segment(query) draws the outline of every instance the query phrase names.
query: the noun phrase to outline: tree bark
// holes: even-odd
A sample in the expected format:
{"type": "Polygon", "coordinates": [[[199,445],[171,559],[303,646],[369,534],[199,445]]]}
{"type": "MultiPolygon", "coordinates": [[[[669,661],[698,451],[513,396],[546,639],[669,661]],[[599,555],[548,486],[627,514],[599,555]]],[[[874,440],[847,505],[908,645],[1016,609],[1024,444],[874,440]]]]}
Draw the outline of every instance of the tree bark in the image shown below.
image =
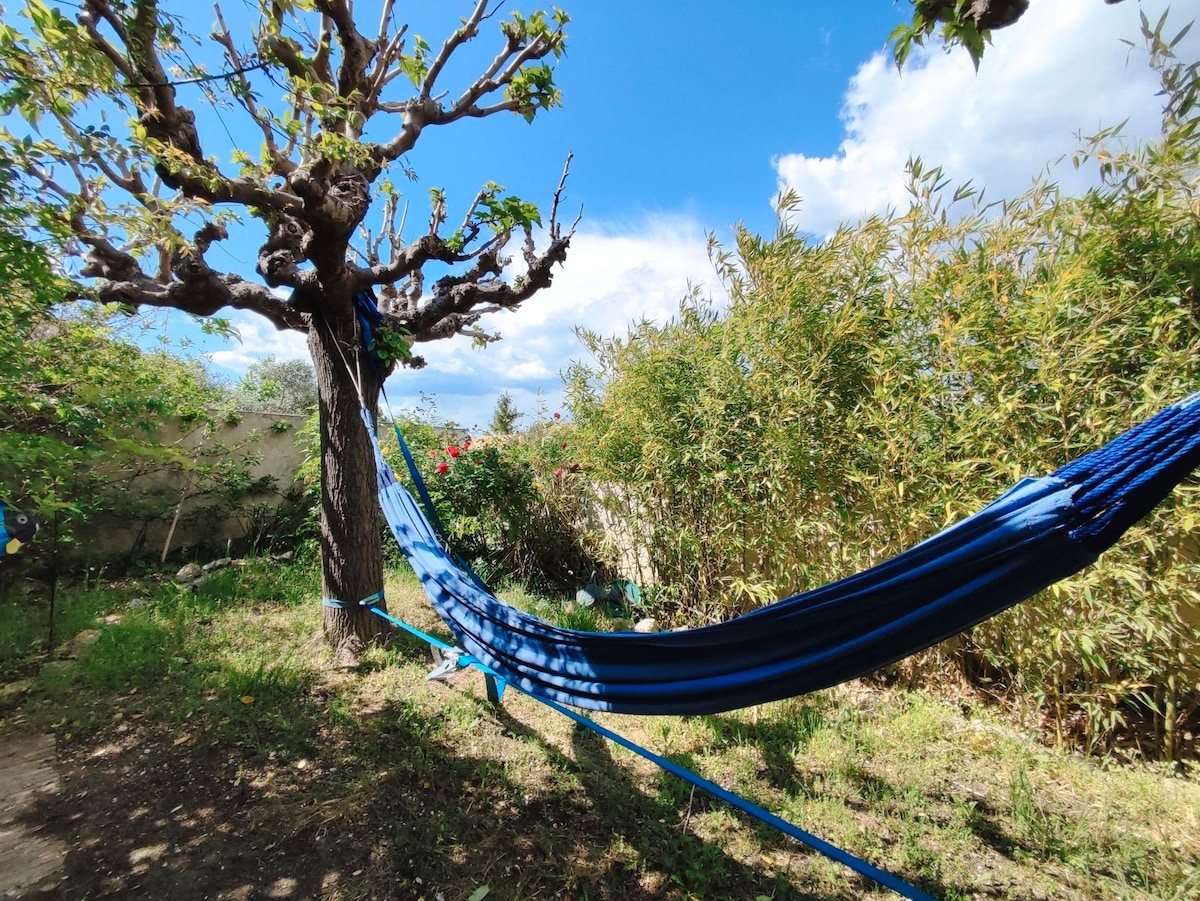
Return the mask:
{"type": "MultiPolygon", "coordinates": [[[[375,461],[371,442],[361,420],[360,398],[354,380],[362,386],[366,408],[374,414],[379,392],[379,379],[372,362],[363,355],[353,314],[336,320],[317,315],[309,332],[309,344],[318,383],[322,490],[321,497],[322,597],[349,602],[354,606],[340,609],[324,606],[323,628],[338,666],[354,667],[369,644],[386,636],[391,629],[388,623],[357,603],[383,589],[383,572],[375,461]]],[[[382,597],[378,605],[386,610],[382,597]]]]}

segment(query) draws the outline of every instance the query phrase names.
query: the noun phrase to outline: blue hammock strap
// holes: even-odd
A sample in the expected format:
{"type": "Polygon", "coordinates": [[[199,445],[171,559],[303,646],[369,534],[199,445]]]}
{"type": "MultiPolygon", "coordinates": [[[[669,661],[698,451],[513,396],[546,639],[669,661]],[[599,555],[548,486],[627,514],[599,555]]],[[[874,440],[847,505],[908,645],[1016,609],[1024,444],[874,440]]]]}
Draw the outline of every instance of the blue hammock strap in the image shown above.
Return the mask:
{"type": "Polygon", "coordinates": [[[375,331],[382,323],[382,316],[378,309],[376,296],[371,288],[367,288],[356,295],[354,299],[355,314],[362,330],[363,343],[364,347],[372,361],[378,374],[382,377],[385,368],[375,341],[375,331]]]}
{"type": "Polygon", "coordinates": [[[384,590],[381,589],[357,602],[343,600],[332,598],[322,598],[322,605],[327,608],[334,609],[350,609],[366,607],[371,608],[384,599],[384,590]]]}
{"type": "MultiPolygon", "coordinates": [[[[382,380],[385,368],[375,341],[375,334],[384,321],[378,307],[378,301],[372,289],[368,287],[354,297],[355,314],[361,328],[364,347],[382,380]]],[[[397,424],[393,420],[392,425],[395,435],[419,498],[427,516],[437,535],[446,548],[450,549],[448,535],[429,492],[427,484],[417,467],[414,457],[397,424]]],[[[452,552],[454,559],[478,586],[487,590],[487,585],[464,560],[452,552]]],[[[381,383],[380,395],[390,408],[385,389],[381,383]]],[[[364,409],[363,416],[374,437],[369,415],[364,409]]]]}
{"type": "Polygon", "coordinates": [[[393,625],[428,643],[436,658],[443,662],[452,656],[457,668],[475,667],[483,673],[488,700],[495,706],[500,705],[507,683],[505,679],[473,655],[466,652],[461,648],[450,644],[391,615],[374,606],[369,606],[369,610],[393,625]]]}
{"type": "MultiPolygon", "coordinates": [[[[420,500],[427,516],[438,535],[445,541],[446,532],[435,505],[429,492],[428,487],[416,464],[415,459],[398,425],[393,420],[392,427],[399,446],[420,500]]],[[[386,394],[381,387],[381,396],[386,400],[386,394]]]]}

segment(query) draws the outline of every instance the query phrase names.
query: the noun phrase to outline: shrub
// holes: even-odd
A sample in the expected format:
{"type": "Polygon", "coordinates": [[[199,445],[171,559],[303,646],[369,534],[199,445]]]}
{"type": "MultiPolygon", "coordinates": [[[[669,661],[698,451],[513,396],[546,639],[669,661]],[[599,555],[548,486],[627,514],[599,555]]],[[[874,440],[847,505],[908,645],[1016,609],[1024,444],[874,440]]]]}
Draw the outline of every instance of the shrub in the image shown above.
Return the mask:
{"type": "MultiPolygon", "coordinates": [[[[543,423],[517,435],[495,437],[484,442],[446,440],[447,432],[428,425],[409,421],[400,425],[445,529],[451,549],[491,579],[511,577],[546,588],[579,587],[593,566],[583,551],[576,524],[578,520],[576,497],[569,484],[572,477],[567,425],[559,422],[543,423]]],[[[397,472],[407,480],[407,467],[390,435],[384,444],[397,472]]]]}
{"type": "MultiPolygon", "coordinates": [[[[1162,139],[1139,150],[1113,150],[1110,132],[1098,135],[1079,153],[1078,165],[1099,165],[1103,183],[1080,198],[1063,197],[1053,185],[1038,184],[1018,198],[984,206],[970,188],[951,189],[941,171],[914,159],[909,166],[910,209],[847,226],[821,241],[788,225],[791,197],[781,203],[779,231],[769,239],[739,229],[732,250],[713,243],[710,255],[730,299],[720,305],[695,292],[683,299],[677,319],[661,327],[643,323],[618,340],[583,334],[595,361],[568,373],[568,393],[589,477],[620,489],[658,574],[660,611],[693,623],[719,619],[868,567],[977,509],[1022,475],[1054,469],[1197,387],[1200,244],[1196,187],[1200,172],[1197,69],[1175,63],[1160,35],[1147,35],[1169,99],[1162,139]]],[[[1047,712],[1059,739],[1106,748],[1132,710],[1150,715],[1158,748],[1170,756],[1200,692],[1200,650],[1196,483],[1190,480],[1098,565],[974,631],[972,636],[906,667],[910,675],[951,659],[1047,712]]]]}

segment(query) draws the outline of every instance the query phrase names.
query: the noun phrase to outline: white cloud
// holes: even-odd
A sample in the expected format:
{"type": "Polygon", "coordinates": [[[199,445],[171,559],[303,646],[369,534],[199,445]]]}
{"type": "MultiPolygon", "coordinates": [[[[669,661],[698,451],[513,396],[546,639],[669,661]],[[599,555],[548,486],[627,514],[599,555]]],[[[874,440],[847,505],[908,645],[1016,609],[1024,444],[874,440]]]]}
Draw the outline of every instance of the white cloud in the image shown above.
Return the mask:
{"type": "Polygon", "coordinates": [[[585,353],[574,332],[578,325],[605,335],[622,334],[629,326],[644,318],[664,324],[675,313],[691,282],[716,290],[706,250],[706,235],[701,223],[685,217],[654,217],[637,224],[606,228],[596,225],[574,236],[565,266],[557,270],[552,287],[538,293],[516,311],[489,315],[481,325],[502,335],[502,340],[479,351],[462,339],[432,342],[417,349],[429,364],[425,370],[400,372],[389,381],[388,392],[397,408],[417,409],[422,395],[436,395],[438,415],[468,427],[487,428],[499,394],[507,390],[518,407],[532,417],[540,406],[545,415],[562,408],[562,385],[559,374],[585,353]]]}
{"type": "MultiPolygon", "coordinates": [[[[803,200],[795,221],[802,229],[820,235],[831,233],[839,223],[908,204],[902,181],[908,156],[920,156],[927,165],[940,165],[954,185],[971,180],[994,200],[1022,193],[1036,174],[1079,146],[1078,137],[1129,120],[1123,132],[1132,140],[1157,135],[1162,103],[1157,76],[1146,66],[1138,20],[1140,10],[1154,22],[1166,4],[1158,0],[1112,6],[1092,0],[1036,0],[1017,25],[995,33],[977,74],[961,47],[948,54],[937,48],[915,50],[901,75],[883,52],[863,64],[848,85],[843,108],[845,135],[837,153],[827,158],[785,153],[775,160],[780,189],[793,188],[803,200]]],[[[1067,191],[1079,190],[1095,179],[1095,169],[1075,171],[1067,160],[1052,167],[1052,176],[1067,191]]],[[[1193,33],[1180,49],[1182,59],[1195,58],[1198,42],[1193,33]]],[[[1175,29],[1187,21],[1179,15],[1175,29]]]]}
{"type": "Polygon", "coordinates": [[[306,335],[293,331],[280,331],[256,316],[246,313],[238,313],[230,317],[231,323],[238,333],[239,339],[233,342],[229,348],[212,352],[208,355],[215,365],[239,374],[243,373],[254,361],[270,356],[280,360],[297,358],[309,360],[306,335]]]}
{"type": "MultiPolygon", "coordinates": [[[[592,223],[573,238],[566,265],[556,270],[552,287],[535,295],[518,310],[491,314],[480,324],[489,331],[501,333],[502,340],[479,350],[463,337],[421,344],[416,351],[427,360],[427,367],[417,371],[401,369],[388,381],[387,392],[395,410],[427,410],[432,397],[436,417],[481,430],[488,427],[499,393],[507,391],[530,423],[539,410],[546,416],[563,408],[561,373],[586,353],[574,333],[579,325],[605,335],[622,334],[631,325],[644,318],[663,324],[677,312],[679,302],[693,283],[720,292],[707,257],[705,228],[696,218],[658,214],[635,223],[608,224],[592,223]]],[[[229,318],[241,338],[206,354],[216,366],[240,376],[251,363],[264,357],[310,359],[304,334],[277,330],[254,314],[236,313],[229,318]]]]}

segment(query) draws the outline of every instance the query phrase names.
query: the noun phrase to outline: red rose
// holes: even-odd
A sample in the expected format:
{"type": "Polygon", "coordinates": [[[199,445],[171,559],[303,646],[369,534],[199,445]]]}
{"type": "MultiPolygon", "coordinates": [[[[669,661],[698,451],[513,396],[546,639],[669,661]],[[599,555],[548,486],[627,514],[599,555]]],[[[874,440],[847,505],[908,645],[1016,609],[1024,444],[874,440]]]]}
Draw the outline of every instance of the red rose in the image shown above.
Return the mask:
{"type": "Polygon", "coordinates": [[[557,420],[561,419],[561,415],[558,411],[553,414],[553,419],[557,420]]]}
{"type": "Polygon", "coordinates": [[[448,463],[444,461],[438,463],[436,468],[438,473],[444,474],[448,472],[450,467],[448,463]]]}
{"type": "Polygon", "coordinates": [[[456,458],[461,454],[461,450],[457,445],[452,445],[447,447],[447,452],[452,458],[456,458]]]}

